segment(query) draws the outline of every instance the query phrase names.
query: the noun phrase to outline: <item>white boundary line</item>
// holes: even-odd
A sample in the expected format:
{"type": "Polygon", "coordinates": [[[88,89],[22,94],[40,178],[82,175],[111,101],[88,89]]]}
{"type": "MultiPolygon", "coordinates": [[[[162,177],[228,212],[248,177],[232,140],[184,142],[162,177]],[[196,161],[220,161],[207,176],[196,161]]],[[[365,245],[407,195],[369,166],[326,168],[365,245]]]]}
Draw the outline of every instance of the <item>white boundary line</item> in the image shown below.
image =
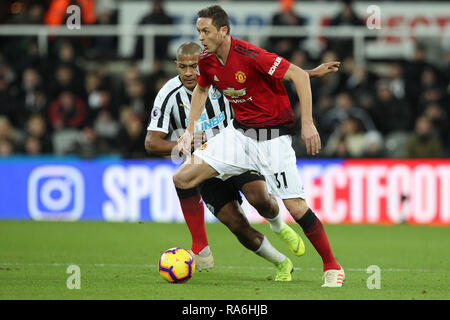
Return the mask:
{"type": "MultiPolygon", "coordinates": [[[[113,268],[117,267],[132,268],[138,268],[142,267],[149,268],[155,268],[158,266],[155,264],[118,264],[90,263],[92,264],[70,262],[64,263],[31,263],[9,262],[0,262],[0,266],[11,266],[34,267],[55,267],[68,266],[72,264],[75,264],[79,266],[113,268]]],[[[440,269],[414,269],[392,268],[381,268],[382,271],[393,272],[411,272],[434,273],[450,273],[450,270],[440,269]]],[[[272,270],[274,267],[268,267],[260,266],[262,267],[252,266],[253,267],[245,266],[217,266],[217,265],[213,267],[216,269],[239,269],[243,268],[247,269],[266,270],[272,270]]],[[[345,268],[345,271],[356,272],[367,272],[367,268],[345,268]]],[[[294,267],[295,270],[316,271],[322,271],[322,268],[308,268],[294,267]]]]}

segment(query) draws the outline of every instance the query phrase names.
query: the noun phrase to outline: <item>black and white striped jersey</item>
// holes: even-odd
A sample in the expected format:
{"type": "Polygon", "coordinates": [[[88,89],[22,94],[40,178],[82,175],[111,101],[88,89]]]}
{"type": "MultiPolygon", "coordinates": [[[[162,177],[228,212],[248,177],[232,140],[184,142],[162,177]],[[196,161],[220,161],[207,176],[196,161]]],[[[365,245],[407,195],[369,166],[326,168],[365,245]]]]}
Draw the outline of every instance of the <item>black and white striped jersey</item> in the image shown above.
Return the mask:
{"type": "MultiPolygon", "coordinates": [[[[180,77],[176,76],[167,82],[158,93],[151,111],[150,121],[147,130],[161,131],[167,133],[178,131],[178,136],[181,136],[187,126],[192,95],[192,91],[188,90],[182,83],[180,77]]],[[[195,127],[195,131],[205,131],[207,139],[213,137],[218,131],[222,130],[229,124],[232,117],[232,109],[230,104],[217,87],[211,86],[204,110],[197,122],[195,127]]]]}

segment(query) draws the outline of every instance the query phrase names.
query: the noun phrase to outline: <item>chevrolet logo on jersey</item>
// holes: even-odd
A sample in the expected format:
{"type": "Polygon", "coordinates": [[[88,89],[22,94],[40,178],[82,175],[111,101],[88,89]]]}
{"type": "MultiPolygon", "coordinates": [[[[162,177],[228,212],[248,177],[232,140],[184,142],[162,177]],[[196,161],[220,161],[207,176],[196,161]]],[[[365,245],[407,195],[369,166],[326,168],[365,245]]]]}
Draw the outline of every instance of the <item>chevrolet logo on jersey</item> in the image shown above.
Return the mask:
{"type": "Polygon", "coordinates": [[[243,96],[246,95],[246,88],[241,89],[237,90],[233,88],[228,88],[225,90],[223,90],[223,93],[226,95],[231,97],[232,98],[238,98],[243,96]]]}

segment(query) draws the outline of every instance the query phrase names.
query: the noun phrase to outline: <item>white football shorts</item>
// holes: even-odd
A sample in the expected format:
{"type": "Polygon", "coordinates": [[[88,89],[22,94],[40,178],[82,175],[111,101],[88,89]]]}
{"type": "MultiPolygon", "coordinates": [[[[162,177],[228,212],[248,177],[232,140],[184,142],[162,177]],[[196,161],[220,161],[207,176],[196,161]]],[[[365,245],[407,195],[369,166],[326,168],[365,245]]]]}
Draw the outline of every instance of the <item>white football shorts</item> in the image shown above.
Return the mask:
{"type": "Polygon", "coordinates": [[[234,128],[230,123],[226,128],[209,140],[194,152],[195,156],[201,158],[219,173],[218,178],[225,180],[232,176],[238,175],[250,170],[254,170],[259,172],[265,176],[269,193],[282,199],[299,198],[305,199],[306,196],[296,163],[296,158],[295,153],[292,147],[292,139],[290,135],[283,135],[269,140],[259,141],[245,135],[241,131],[234,128]]]}

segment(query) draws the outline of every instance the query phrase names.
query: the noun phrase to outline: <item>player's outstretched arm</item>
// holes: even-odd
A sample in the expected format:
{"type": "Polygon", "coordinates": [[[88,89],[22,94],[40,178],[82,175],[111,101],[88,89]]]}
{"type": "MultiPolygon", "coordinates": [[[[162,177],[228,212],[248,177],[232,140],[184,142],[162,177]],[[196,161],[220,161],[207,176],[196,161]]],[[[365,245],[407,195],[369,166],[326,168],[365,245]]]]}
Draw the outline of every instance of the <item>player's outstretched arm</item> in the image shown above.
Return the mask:
{"type": "Polygon", "coordinates": [[[312,98],[309,74],[304,70],[291,63],[282,80],[292,81],[294,84],[299,98],[300,104],[301,128],[301,135],[306,145],[307,153],[314,155],[318,153],[321,147],[320,137],[313,122],[312,111],[312,98]]]}
{"type": "Polygon", "coordinates": [[[199,118],[204,108],[208,95],[209,87],[202,87],[198,83],[194,90],[192,95],[190,113],[189,111],[188,125],[185,132],[178,141],[178,149],[182,151],[185,154],[191,154],[191,146],[195,127],[195,123],[199,118]]]}
{"type": "Polygon", "coordinates": [[[334,61],[332,62],[324,63],[320,65],[312,70],[305,70],[311,78],[312,77],[322,77],[328,74],[333,73],[339,71],[340,63],[341,62],[334,61]]]}

